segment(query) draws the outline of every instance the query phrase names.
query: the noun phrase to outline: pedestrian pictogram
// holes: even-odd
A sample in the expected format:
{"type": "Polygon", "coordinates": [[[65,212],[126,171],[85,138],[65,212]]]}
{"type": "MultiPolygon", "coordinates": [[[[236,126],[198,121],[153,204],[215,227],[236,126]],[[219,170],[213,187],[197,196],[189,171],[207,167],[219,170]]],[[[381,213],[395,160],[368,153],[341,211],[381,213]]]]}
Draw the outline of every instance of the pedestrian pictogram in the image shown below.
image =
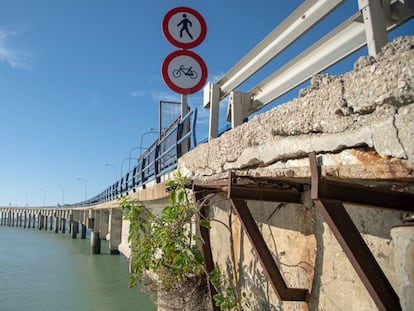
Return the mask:
{"type": "Polygon", "coordinates": [[[205,84],[207,77],[207,66],[200,56],[193,52],[188,50],[179,50],[173,52],[166,57],[162,65],[162,76],[165,83],[174,91],[180,94],[186,95],[194,93],[201,89],[205,84]]]}
{"type": "Polygon", "coordinates": [[[162,31],[167,40],[176,47],[184,49],[190,49],[199,45],[205,38],[207,30],[206,22],[200,13],[191,8],[185,7],[177,7],[167,12],[162,21],[162,31]]]}

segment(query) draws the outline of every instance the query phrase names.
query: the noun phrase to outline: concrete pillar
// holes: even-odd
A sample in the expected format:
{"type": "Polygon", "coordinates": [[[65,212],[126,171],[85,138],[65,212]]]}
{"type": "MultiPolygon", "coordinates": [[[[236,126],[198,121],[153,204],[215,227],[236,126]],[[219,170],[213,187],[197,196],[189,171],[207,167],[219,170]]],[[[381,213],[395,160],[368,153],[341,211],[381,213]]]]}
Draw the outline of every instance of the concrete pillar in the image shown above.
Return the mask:
{"type": "Polygon", "coordinates": [[[25,212],[20,212],[20,227],[23,227],[23,213],[25,212]]]}
{"type": "Polygon", "coordinates": [[[45,216],[46,215],[40,214],[38,216],[38,229],[41,230],[44,228],[45,216]]]}
{"type": "Polygon", "coordinates": [[[73,233],[72,232],[73,215],[74,214],[70,213],[69,218],[69,234],[73,233]]]}
{"type": "Polygon", "coordinates": [[[0,225],[3,226],[3,211],[1,211],[1,214],[0,225]]]}
{"type": "Polygon", "coordinates": [[[47,232],[48,224],[48,216],[46,215],[44,215],[44,228],[47,232]]]}
{"type": "Polygon", "coordinates": [[[32,228],[34,229],[36,225],[36,212],[34,212],[33,215],[33,224],[32,228]]]}
{"type": "Polygon", "coordinates": [[[66,232],[66,219],[62,217],[61,220],[61,232],[64,233],[66,232]]]}
{"type": "Polygon", "coordinates": [[[10,210],[8,213],[8,226],[11,226],[12,224],[12,213],[10,210]]]}
{"type": "Polygon", "coordinates": [[[58,233],[59,231],[59,220],[60,220],[59,216],[55,214],[55,233],[58,233]]]}
{"type": "Polygon", "coordinates": [[[52,231],[53,231],[53,215],[51,211],[50,218],[50,225],[49,230],[52,231]]]}
{"type": "Polygon", "coordinates": [[[91,233],[90,244],[91,250],[91,254],[100,254],[101,252],[101,242],[99,237],[99,233],[97,232],[92,231],[91,233]]]}
{"type": "Polygon", "coordinates": [[[26,228],[27,226],[27,211],[25,211],[24,214],[24,222],[23,227],[26,228]]]}
{"type": "Polygon", "coordinates": [[[77,222],[72,220],[71,223],[70,228],[71,226],[71,230],[70,231],[72,239],[76,239],[77,235],[76,237],[77,233],[77,228],[78,224],[77,222]]]}
{"type": "Polygon", "coordinates": [[[110,210],[109,221],[109,230],[110,236],[109,243],[110,253],[113,254],[119,254],[119,250],[118,247],[121,243],[122,227],[122,219],[123,215],[121,209],[117,209],[113,208],[110,210]]]}
{"type": "Polygon", "coordinates": [[[101,209],[103,210],[100,210],[100,220],[99,229],[100,237],[103,239],[107,239],[107,236],[109,232],[109,225],[110,211],[105,209],[101,209]]]}
{"type": "Polygon", "coordinates": [[[11,222],[11,226],[14,227],[15,221],[15,214],[13,211],[11,214],[12,219],[11,222]]]}
{"type": "Polygon", "coordinates": [[[86,226],[85,224],[81,224],[81,239],[86,239],[86,226]]]}
{"type": "Polygon", "coordinates": [[[394,247],[394,261],[396,277],[398,281],[398,286],[397,290],[402,310],[411,310],[414,305],[414,228],[414,224],[396,227],[391,230],[391,234],[394,247]]]}

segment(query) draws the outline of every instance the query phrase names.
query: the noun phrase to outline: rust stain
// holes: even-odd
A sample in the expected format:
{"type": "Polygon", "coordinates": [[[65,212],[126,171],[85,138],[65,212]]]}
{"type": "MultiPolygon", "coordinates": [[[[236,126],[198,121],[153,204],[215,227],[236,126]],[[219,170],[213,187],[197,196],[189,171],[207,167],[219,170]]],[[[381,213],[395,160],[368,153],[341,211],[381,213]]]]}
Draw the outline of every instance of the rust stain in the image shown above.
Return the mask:
{"type": "Polygon", "coordinates": [[[353,149],[351,152],[357,159],[363,163],[368,164],[374,164],[385,163],[388,161],[387,160],[379,155],[376,151],[372,150],[368,150],[353,149]]]}

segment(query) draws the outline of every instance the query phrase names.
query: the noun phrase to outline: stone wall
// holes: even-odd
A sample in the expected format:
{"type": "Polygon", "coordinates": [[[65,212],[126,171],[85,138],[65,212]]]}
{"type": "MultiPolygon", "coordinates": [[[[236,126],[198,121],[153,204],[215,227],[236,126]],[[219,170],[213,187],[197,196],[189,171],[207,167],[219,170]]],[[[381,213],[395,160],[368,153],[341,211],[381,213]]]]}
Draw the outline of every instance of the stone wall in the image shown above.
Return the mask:
{"type": "MultiPolygon", "coordinates": [[[[310,177],[308,153],[317,152],[322,169],[322,176],[356,180],[367,184],[380,185],[396,190],[414,192],[414,77],[414,37],[398,39],[388,45],[377,58],[363,57],[355,65],[354,71],[337,77],[321,76],[313,78],[309,88],[302,90],[299,97],[258,116],[248,122],[196,148],[179,159],[179,170],[186,172],[193,179],[206,181],[218,179],[228,175],[230,170],[244,176],[306,178],[310,177]]],[[[208,202],[210,217],[221,222],[213,222],[210,232],[214,261],[226,271],[233,251],[236,257],[237,269],[240,276],[239,286],[246,292],[253,310],[376,310],[376,306],[360,280],[333,234],[311,202],[309,192],[303,194],[303,204],[268,203],[257,201],[248,201],[248,205],[276,262],[289,286],[308,289],[310,294],[307,302],[281,302],[268,282],[236,215],[232,214],[227,199],[219,193],[208,202]],[[230,249],[230,232],[223,224],[231,225],[235,249],[230,249]]],[[[401,265],[394,255],[402,251],[400,244],[411,249],[413,244],[402,242],[395,243],[391,235],[392,228],[401,225],[408,214],[377,208],[369,208],[346,205],[346,209],[395,290],[402,297],[414,296],[413,278],[403,281],[396,271],[396,265],[401,265]]]]}

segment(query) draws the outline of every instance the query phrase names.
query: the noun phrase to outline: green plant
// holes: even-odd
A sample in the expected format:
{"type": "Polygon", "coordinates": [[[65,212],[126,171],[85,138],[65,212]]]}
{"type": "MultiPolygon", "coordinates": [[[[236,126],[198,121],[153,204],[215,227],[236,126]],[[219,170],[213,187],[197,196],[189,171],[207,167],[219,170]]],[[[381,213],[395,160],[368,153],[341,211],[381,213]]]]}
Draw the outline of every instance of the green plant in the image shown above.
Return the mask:
{"type": "Polygon", "coordinates": [[[161,286],[163,290],[168,291],[175,289],[187,280],[207,275],[219,293],[213,297],[217,306],[219,306],[224,310],[242,310],[242,304],[241,300],[246,298],[245,293],[241,294],[238,284],[231,224],[231,212],[229,216],[229,225],[215,219],[201,219],[199,223],[202,227],[210,228],[211,221],[216,221],[224,225],[230,231],[231,261],[232,271],[227,277],[221,273],[218,267],[208,275],[204,269],[204,259],[198,244],[202,243],[201,239],[193,233],[191,226],[196,216],[200,218],[200,214],[188,196],[186,189],[188,181],[179,171],[173,180],[168,182],[166,186],[169,192],[169,203],[160,214],[156,215],[138,203],[130,201],[125,198],[121,199],[121,206],[124,211],[125,219],[130,220],[129,242],[131,242],[132,261],[132,272],[129,285],[134,286],[138,282],[151,284],[145,277],[150,270],[157,276],[156,287],[161,286]]]}
{"type": "Polygon", "coordinates": [[[133,271],[130,281],[130,285],[135,285],[136,281],[141,281],[148,270],[156,274],[160,283],[165,290],[169,290],[184,280],[203,273],[204,259],[196,244],[199,238],[192,233],[191,225],[195,210],[187,195],[185,187],[187,180],[178,172],[175,181],[169,182],[167,186],[169,190],[169,203],[162,211],[160,215],[156,215],[137,203],[129,201],[124,198],[121,202],[121,206],[125,212],[125,218],[130,221],[129,240],[132,244],[133,271]]]}

